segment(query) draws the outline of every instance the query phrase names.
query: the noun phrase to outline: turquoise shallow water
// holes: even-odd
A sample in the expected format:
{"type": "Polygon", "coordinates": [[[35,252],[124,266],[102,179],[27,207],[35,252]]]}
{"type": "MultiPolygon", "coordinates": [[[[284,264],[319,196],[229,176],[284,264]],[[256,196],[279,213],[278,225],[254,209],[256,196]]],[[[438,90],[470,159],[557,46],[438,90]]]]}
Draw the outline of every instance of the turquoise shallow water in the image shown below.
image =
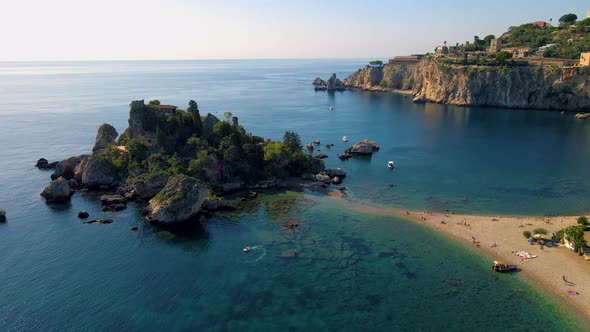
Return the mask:
{"type": "Polygon", "coordinates": [[[518,276],[492,276],[487,260],[419,226],[395,218],[371,216],[346,211],[311,193],[265,198],[242,213],[217,216],[172,237],[144,223],[134,207],[114,215],[115,223],[108,225],[83,225],[74,215],[79,209],[88,209],[93,217],[103,217],[96,199],[76,194],[70,206],[47,206],[38,196],[50,175],[32,167],[39,156],[54,160],[89,151],[98,125],[108,121],[122,131],[126,126],[128,101],[139,98],[156,98],[183,106],[189,98],[198,100],[201,110],[219,114],[231,110],[250,131],[277,139],[286,130],[297,130],[307,142],[317,138],[334,145],[326,164],[343,167],[350,173],[345,182],[352,199],[409,208],[449,209],[482,213],[579,213],[587,210],[589,180],[583,175],[590,163],[589,124],[556,113],[418,105],[401,96],[370,93],[315,93],[309,83],[314,76],[327,77],[333,69],[341,76],[355,71],[361,61],[308,61],[203,61],[188,62],[0,63],[0,152],[2,156],[0,176],[0,207],[8,211],[9,222],[0,226],[0,330],[254,330],[299,329],[356,330],[467,330],[499,327],[509,330],[583,330],[579,323],[545,295],[537,292],[518,276]],[[344,134],[353,141],[365,138],[376,139],[383,148],[371,159],[342,162],[333,157],[346,147],[339,139],[344,134]],[[281,222],[296,220],[302,224],[293,234],[282,229],[281,222]],[[244,244],[261,246],[248,254],[240,252],[244,244]],[[394,172],[386,168],[386,161],[392,159],[398,164],[394,172]],[[297,250],[297,258],[279,257],[290,250],[297,250]],[[131,225],[140,225],[140,232],[130,232],[131,225]]]}

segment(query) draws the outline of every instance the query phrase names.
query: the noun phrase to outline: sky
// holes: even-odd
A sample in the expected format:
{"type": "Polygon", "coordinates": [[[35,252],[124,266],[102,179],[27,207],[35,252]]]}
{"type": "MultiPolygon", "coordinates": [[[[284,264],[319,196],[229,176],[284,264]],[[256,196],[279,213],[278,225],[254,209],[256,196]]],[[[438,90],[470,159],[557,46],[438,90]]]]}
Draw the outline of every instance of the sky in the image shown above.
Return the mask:
{"type": "Polygon", "coordinates": [[[493,1],[441,0],[367,0],[361,1],[337,0],[273,0],[92,0],[0,0],[0,61],[107,60],[235,59],[302,58],[387,58],[396,55],[431,52],[435,46],[446,41],[452,45],[470,40],[476,35],[483,37],[489,34],[500,35],[510,26],[540,20],[556,22],[563,14],[574,13],[583,19],[590,8],[590,2],[578,0],[497,0],[493,1]]]}

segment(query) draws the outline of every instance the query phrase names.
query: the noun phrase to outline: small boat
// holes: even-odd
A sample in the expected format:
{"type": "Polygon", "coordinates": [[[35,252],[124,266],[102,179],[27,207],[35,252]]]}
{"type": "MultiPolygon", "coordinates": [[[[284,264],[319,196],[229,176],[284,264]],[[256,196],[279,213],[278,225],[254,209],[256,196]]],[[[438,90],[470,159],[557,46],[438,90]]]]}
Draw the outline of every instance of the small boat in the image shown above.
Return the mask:
{"type": "Polygon", "coordinates": [[[348,140],[349,139],[345,136],[343,136],[342,139],[343,142],[347,142],[348,140]]]}
{"type": "Polygon", "coordinates": [[[334,107],[332,106],[329,107],[330,110],[334,110],[334,107]]]}
{"type": "Polygon", "coordinates": [[[394,168],[394,162],[393,161],[389,161],[388,163],[388,167],[390,168],[394,168]]]}
{"type": "Polygon", "coordinates": [[[248,246],[247,246],[243,248],[243,249],[244,252],[248,252],[252,249],[248,246]]]}
{"type": "Polygon", "coordinates": [[[496,261],[494,261],[494,263],[492,267],[492,270],[498,272],[507,272],[512,271],[517,269],[517,266],[515,265],[510,265],[506,264],[496,261]]]}

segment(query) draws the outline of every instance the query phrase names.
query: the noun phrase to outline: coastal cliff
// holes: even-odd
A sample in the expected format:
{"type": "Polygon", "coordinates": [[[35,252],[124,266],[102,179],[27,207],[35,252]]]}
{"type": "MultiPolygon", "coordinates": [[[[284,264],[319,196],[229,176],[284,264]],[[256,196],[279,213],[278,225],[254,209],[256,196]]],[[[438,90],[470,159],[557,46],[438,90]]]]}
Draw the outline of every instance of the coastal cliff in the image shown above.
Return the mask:
{"type": "Polygon", "coordinates": [[[365,90],[381,91],[404,90],[412,90],[415,84],[415,66],[403,64],[386,64],[383,66],[377,67],[367,66],[359,70],[355,73],[346,78],[343,82],[346,87],[359,88],[365,90]]]}
{"type": "Polygon", "coordinates": [[[473,66],[449,64],[435,58],[425,58],[413,65],[397,64],[387,64],[382,67],[366,67],[351,75],[343,81],[347,87],[368,90],[387,91],[404,90],[411,93],[415,102],[431,102],[464,106],[486,106],[512,108],[525,108],[547,110],[577,111],[590,109],[590,68],[582,67],[563,68],[552,66],[531,65],[527,66],[473,66]]]}

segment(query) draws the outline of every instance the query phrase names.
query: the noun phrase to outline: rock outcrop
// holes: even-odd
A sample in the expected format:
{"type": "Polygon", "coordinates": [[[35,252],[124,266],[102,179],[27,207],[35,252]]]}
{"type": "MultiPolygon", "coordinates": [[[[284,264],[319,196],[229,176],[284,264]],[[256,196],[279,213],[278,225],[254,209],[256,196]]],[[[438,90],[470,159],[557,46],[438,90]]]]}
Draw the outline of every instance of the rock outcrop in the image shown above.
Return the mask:
{"type": "Polygon", "coordinates": [[[377,67],[367,66],[346,78],[343,82],[344,86],[366,90],[388,91],[395,90],[412,90],[415,83],[415,71],[416,65],[408,64],[386,64],[382,67],[377,67]]]}
{"type": "Polygon", "coordinates": [[[586,119],[590,118],[590,113],[579,113],[575,115],[575,118],[578,119],[586,119]]]}
{"type": "Polygon", "coordinates": [[[326,82],[319,77],[316,77],[312,83],[313,85],[318,86],[325,86],[326,84],[326,82]]]}
{"type": "Polygon", "coordinates": [[[344,90],[345,88],[344,84],[337,78],[335,72],[328,80],[326,83],[327,90],[330,91],[340,90],[344,90]]]}
{"type": "Polygon", "coordinates": [[[54,173],[50,176],[52,180],[58,179],[59,177],[63,177],[67,180],[73,179],[75,175],[75,169],[81,161],[81,158],[75,156],[59,162],[56,165],[54,173]]]}
{"type": "Polygon", "coordinates": [[[105,148],[109,145],[113,145],[118,135],[117,131],[112,125],[104,123],[98,129],[93,150],[93,151],[97,151],[105,148]]]}
{"type": "Polygon", "coordinates": [[[357,143],[345,150],[345,154],[354,155],[370,155],[374,152],[379,150],[379,147],[375,141],[370,141],[366,139],[362,141],[357,143]]]}
{"type": "Polygon", "coordinates": [[[346,173],[345,171],[340,168],[328,168],[330,169],[326,169],[325,172],[328,176],[333,177],[345,178],[347,174],[346,173]]]}
{"type": "Polygon", "coordinates": [[[89,217],[89,213],[87,211],[83,210],[82,210],[78,212],[77,217],[81,219],[85,219],[89,217]]]}
{"type": "Polygon", "coordinates": [[[425,101],[465,106],[492,106],[508,108],[528,108],[548,110],[552,109],[574,111],[590,108],[590,68],[583,67],[567,68],[560,68],[553,66],[481,67],[483,68],[447,65],[441,63],[435,59],[425,59],[420,62],[416,70],[416,84],[414,88],[414,100],[418,102],[425,101]]]}
{"type": "Polygon", "coordinates": [[[196,179],[183,175],[175,175],[169,179],[165,187],[153,198],[149,202],[147,219],[153,222],[161,224],[172,224],[188,220],[197,215],[201,211],[203,203],[207,197],[208,191],[207,187],[199,183],[196,179]]]}
{"type": "Polygon", "coordinates": [[[68,180],[60,176],[58,179],[51,181],[41,194],[42,197],[48,202],[65,202],[69,201],[72,193],[73,193],[69,185],[68,180]]]}
{"type": "Polygon", "coordinates": [[[79,177],[78,183],[79,181],[84,187],[106,189],[116,186],[118,183],[119,177],[117,169],[109,159],[98,153],[86,157],[80,162],[79,167],[76,168],[76,176],[79,177]]]}
{"type": "Polygon", "coordinates": [[[59,162],[55,162],[49,163],[47,159],[43,158],[41,158],[36,162],[35,167],[36,167],[40,169],[55,169],[58,163],[59,162]]]}
{"type": "Polygon", "coordinates": [[[142,198],[148,200],[152,198],[159,192],[163,189],[166,184],[168,180],[168,176],[164,174],[159,175],[155,176],[145,179],[140,180],[142,181],[135,181],[132,186],[136,194],[142,198]]]}

